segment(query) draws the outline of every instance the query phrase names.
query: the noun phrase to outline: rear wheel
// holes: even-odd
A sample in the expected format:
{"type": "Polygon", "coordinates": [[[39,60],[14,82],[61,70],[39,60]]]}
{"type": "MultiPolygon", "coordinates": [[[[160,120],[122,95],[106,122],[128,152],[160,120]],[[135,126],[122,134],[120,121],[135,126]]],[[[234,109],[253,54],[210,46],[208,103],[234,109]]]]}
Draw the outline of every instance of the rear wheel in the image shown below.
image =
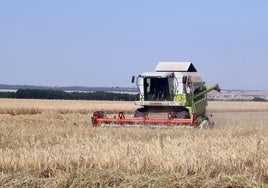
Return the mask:
{"type": "MultiPolygon", "coordinates": [[[[209,129],[214,128],[214,123],[211,118],[210,119],[207,115],[203,115],[203,116],[198,117],[198,127],[201,129],[209,129]]],[[[211,116],[212,118],[212,115],[211,116]]]]}

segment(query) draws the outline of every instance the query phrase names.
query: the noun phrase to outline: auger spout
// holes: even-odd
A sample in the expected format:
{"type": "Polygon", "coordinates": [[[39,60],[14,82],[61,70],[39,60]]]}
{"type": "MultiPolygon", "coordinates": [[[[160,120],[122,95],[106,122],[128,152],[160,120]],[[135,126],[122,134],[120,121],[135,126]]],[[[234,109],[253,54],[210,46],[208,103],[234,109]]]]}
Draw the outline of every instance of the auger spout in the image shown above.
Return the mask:
{"type": "Polygon", "coordinates": [[[215,90],[219,92],[221,91],[221,90],[218,84],[214,84],[212,85],[205,88],[207,89],[204,89],[204,90],[200,92],[195,95],[194,94],[194,99],[195,99],[213,90],[215,90]]]}

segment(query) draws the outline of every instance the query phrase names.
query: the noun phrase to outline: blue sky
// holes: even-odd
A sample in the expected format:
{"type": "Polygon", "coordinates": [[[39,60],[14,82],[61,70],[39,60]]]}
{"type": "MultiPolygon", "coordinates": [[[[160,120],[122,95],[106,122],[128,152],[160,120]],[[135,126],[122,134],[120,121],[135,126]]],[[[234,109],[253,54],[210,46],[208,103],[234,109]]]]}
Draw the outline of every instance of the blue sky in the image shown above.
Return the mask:
{"type": "Polygon", "coordinates": [[[267,0],[224,0],[220,1],[210,0],[123,0],[79,0],[75,1],[63,0],[0,0],[0,83],[5,84],[39,85],[50,86],[108,86],[135,87],[130,81],[132,75],[137,75],[143,72],[154,70],[159,61],[189,61],[194,64],[208,85],[216,82],[224,89],[263,89],[268,90],[268,4],[267,0]]]}

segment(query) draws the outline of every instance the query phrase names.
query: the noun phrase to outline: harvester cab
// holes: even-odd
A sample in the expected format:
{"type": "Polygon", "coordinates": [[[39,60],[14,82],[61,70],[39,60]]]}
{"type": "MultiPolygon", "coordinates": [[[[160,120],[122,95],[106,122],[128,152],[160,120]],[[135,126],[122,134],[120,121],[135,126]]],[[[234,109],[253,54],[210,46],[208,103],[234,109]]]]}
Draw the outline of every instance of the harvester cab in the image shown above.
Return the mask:
{"type": "Polygon", "coordinates": [[[206,95],[209,91],[214,90],[220,92],[219,84],[214,84],[208,87],[206,86],[204,81],[197,71],[193,64],[189,62],[160,62],[154,71],[150,72],[145,72],[136,78],[132,76],[132,82],[136,82],[137,87],[139,91],[139,100],[134,103],[140,106],[134,114],[134,118],[119,118],[123,116],[118,115],[119,119],[113,119],[97,117],[93,115],[92,120],[93,125],[98,125],[99,123],[135,126],[142,126],[146,125],[153,126],[169,126],[174,125],[177,127],[181,125],[193,127],[206,127],[214,125],[206,114],[207,99],[206,95]]]}

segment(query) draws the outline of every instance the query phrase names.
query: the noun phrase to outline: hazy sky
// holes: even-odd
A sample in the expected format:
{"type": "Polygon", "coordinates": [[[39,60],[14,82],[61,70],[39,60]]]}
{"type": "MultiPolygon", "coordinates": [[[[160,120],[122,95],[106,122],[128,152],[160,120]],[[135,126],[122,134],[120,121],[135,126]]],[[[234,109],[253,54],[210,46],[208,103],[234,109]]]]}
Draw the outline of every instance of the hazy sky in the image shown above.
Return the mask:
{"type": "Polygon", "coordinates": [[[143,72],[154,70],[159,61],[189,61],[193,63],[208,85],[217,82],[224,89],[268,89],[268,0],[145,0],[78,0],[74,1],[66,0],[0,0],[0,84],[11,84],[57,86],[109,86],[136,87],[130,81],[132,75],[137,75],[143,72]]]}

